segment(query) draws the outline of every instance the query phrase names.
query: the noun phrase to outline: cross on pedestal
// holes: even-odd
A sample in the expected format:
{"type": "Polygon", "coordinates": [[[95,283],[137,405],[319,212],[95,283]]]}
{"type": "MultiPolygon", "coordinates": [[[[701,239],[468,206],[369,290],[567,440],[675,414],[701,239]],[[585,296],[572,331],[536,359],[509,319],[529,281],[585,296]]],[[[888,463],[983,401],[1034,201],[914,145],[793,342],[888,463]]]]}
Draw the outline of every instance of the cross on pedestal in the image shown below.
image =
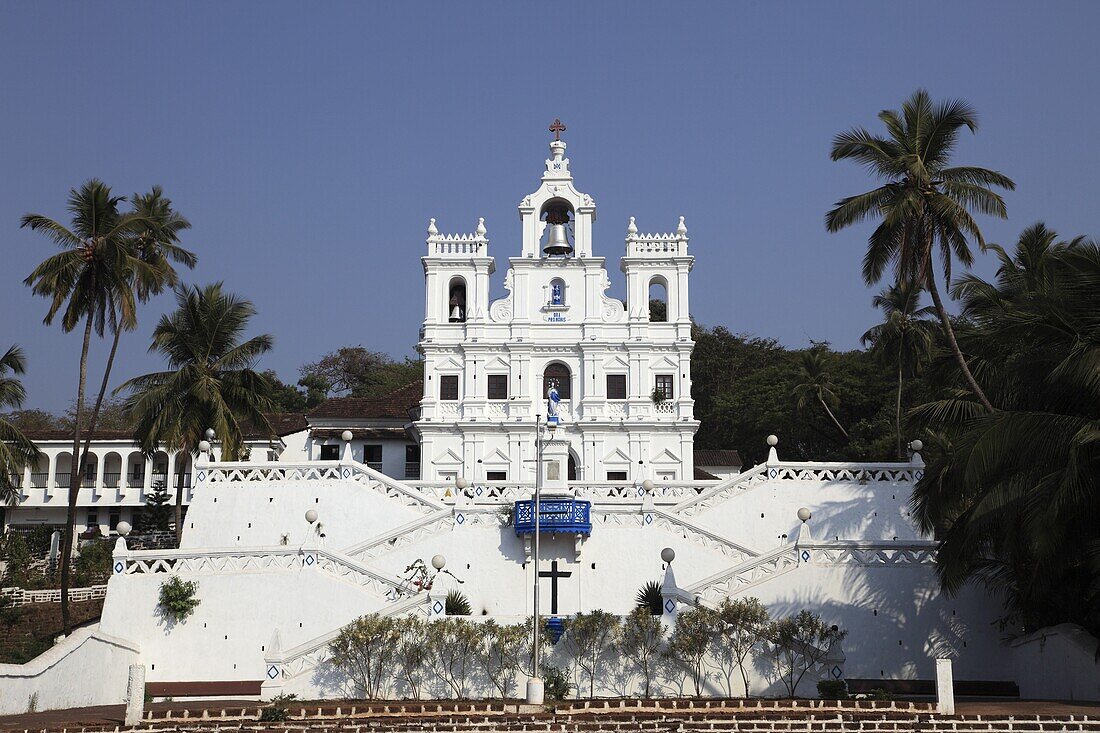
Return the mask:
{"type": "Polygon", "coordinates": [[[555,616],[558,612],[558,579],[570,577],[572,573],[558,570],[558,561],[554,560],[551,564],[551,571],[539,571],[537,575],[541,578],[551,578],[551,609],[550,613],[555,616]]]}
{"type": "Polygon", "coordinates": [[[555,141],[560,141],[560,133],[566,131],[566,126],[560,121],[562,120],[556,118],[553,122],[549,127],[549,131],[553,132],[555,135],[555,141]]]}

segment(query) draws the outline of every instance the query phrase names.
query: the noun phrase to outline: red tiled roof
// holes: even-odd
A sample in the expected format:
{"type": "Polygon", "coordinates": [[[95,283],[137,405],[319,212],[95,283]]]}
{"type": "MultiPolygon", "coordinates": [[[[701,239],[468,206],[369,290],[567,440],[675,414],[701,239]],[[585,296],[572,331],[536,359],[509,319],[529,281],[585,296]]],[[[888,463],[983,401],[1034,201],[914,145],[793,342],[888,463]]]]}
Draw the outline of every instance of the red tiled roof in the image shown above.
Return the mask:
{"type": "MultiPolygon", "coordinates": [[[[403,440],[409,437],[403,428],[351,428],[352,440],[376,440],[387,439],[392,440],[396,439],[403,440]]],[[[341,437],[344,429],[339,427],[332,428],[312,428],[310,432],[311,437],[317,439],[332,439],[341,437]]]]}
{"type": "Polygon", "coordinates": [[[730,466],[742,466],[742,460],[737,450],[715,450],[697,449],[693,451],[694,459],[694,465],[699,466],[723,467],[730,466]]]}
{"type": "MultiPolygon", "coordinates": [[[[26,430],[22,433],[32,441],[73,441],[73,434],[72,430],[42,429],[40,430],[26,430]]],[[[105,430],[97,429],[92,436],[93,441],[133,441],[133,430],[105,430]]],[[[81,434],[81,443],[87,438],[86,432],[81,434]]]]}
{"type": "Polygon", "coordinates": [[[718,480],[718,477],[696,466],[694,469],[694,480],[718,480]]]}
{"type": "Polygon", "coordinates": [[[343,419],[397,419],[406,421],[410,419],[410,410],[419,406],[423,393],[423,382],[419,379],[380,398],[337,397],[326,400],[306,415],[312,420],[318,418],[343,419]]]}

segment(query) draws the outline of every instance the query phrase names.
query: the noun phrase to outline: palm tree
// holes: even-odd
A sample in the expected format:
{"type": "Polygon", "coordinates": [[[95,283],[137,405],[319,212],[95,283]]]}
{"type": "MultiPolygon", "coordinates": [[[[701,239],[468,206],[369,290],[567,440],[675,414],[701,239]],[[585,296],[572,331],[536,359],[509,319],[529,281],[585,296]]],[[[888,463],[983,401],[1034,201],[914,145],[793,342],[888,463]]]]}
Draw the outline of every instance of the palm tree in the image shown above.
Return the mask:
{"type": "Polygon", "coordinates": [[[955,288],[971,326],[964,336],[978,358],[976,367],[986,372],[1000,410],[988,414],[963,393],[915,408],[912,415],[948,437],[949,445],[935,454],[913,495],[914,516],[925,531],[941,530],[937,566],[942,586],[952,593],[974,578],[1005,597],[1008,622],[1026,630],[1064,622],[1078,623],[1096,635],[1100,629],[1100,443],[1100,246],[1081,237],[1065,243],[1041,223],[1025,230],[1012,254],[996,248],[1001,265],[992,283],[970,276],[960,279],[955,288]]]}
{"type": "MultiPolygon", "coordinates": [[[[146,265],[134,254],[133,239],[145,222],[137,214],[119,212],[119,204],[125,198],[114,196],[107,185],[95,178],[70,191],[67,207],[72,216],[69,227],[38,213],[22,216],[21,226],[42,232],[64,250],[45,259],[24,281],[35,293],[51,300],[44,322],[49,326],[60,313],[62,330],[69,333],[83,321],[83,338],[80,356],[74,433],[66,526],[63,538],[61,572],[61,610],[65,634],[71,630],[68,605],[68,592],[77,498],[84,467],[79,459],[81,438],[85,425],[85,394],[88,354],[93,330],[101,337],[106,327],[131,329],[136,325],[136,305],[130,282],[135,275],[143,278],[146,265]]],[[[98,417],[93,409],[92,422],[98,417]]]]}
{"type": "Polygon", "coordinates": [[[902,397],[905,376],[912,376],[921,364],[927,361],[932,351],[933,337],[927,317],[935,313],[931,306],[919,307],[920,287],[911,281],[900,281],[874,297],[873,302],[874,307],[882,310],[885,316],[884,321],[865,332],[861,338],[863,345],[871,345],[873,353],[883,361],[896,367],[897,381],[896,412],[895,416],[898,459],[905,459],[901,427],[902,397]]]}
{"type": "MultiPolygon", "coordinates": [[[[196,255],[179,245],[179,233],[192,227],[190,222],[172,208],[171,200],[164,196],[161,186],[154,186],[148,194],[134,194],[130,199],[133,213],[140,218],[139,227],[130,234],[134,254],[144,266],[131,273],[131,286],[138,301],[144,303],[167,288],[176,286],[179,281],[178,274],[171,263],[176,262],[192,269],[197,261],[196,255]]],[[[80,459],[81,466],[86,464],[92,438],[109,382],[122,330],[122,319],[118,318],[112,324],[113,338],[100,387],[93,409],[80,459]]],[[[79,476],[85,475],[82,467],[79,476]]]]}
{"type": "Polygon", "coordinates": [[[830,406],[837,407],[840,401],[833,384],[826,370],[826,360],[825,349],[818,345],[799,354],[799,365],[801,369],[803,381],[793,387],[793,393],[797,399],[797,410],[806,411],[813,402],[819,404],[845,440],[849,440],[849,435],[836,418],[830,406]]]}
{"type": "MultiPolygon", "coordinates": [[[[264,375],[252,368],[258,357],[272,349],[273,338],[269,335],[256,336],[242,342],[244,331],[256,310],[250,302],[223,291],[221,282],[202,287],[180,287],[176,289],[177,311],[162,317],[154,331],[150,352],[160,352],[168,360],[168,370],[144,375],[129,380],[115,391],[129,390],[125,408],[135,419],[135,435],[143,451],[150,454],[163,446],[169,450],[195,453],[208,428],[212,428],[221,444],[223,459],[234,460],[240,456],[243,446],[242,424],[246,423],[267,432],[270,427],[264,412],[272,409],[272,385],[264,375]]],[[[176,491],[175,518],[177,541],[182,533],[182,491],[176,491]]]]}
{"type": "Polygon", "coordinates": [[[870,191],[842,199],[826,216],[826,228],[833,233],[871,217],[881,221],[870,236],[863,264],[863,278],[869,285],[880,281],[888,265],[893,264],[897,281],[911,280],[922,284],[931,296],[947,339],[967,386],[989,412],[992,405],[976,381],[962,353],[936,283],[934,259],[938,251],[945,280],[950,285],[952,260],[956,258],[967,267],[974,261],[966,240],[973,238],[984,251],[986,243],[970,211],[1006,218],[1005,202],[991,187],[1013,190],[1015,183],[1002,173],[978,167],[949,165],[961,129],[977,130],[976,112],[964,101],[952,100],[934,104],[925,90],[919,90],[903,103],[901,111],[885,110],[878,114],[888,133],[886,137],[874,135],[860,127],[835,136],[831,156],[834,161],[850,159],[862,164],[884,184],[870,191]]]}
{"type": "MultiPolygon", "coordinates": [[[[39,449],[14,425],[0,415],[0,503],[14,506],[19,500],[21,493],[20,488],[14,479],[21,474],[26,465],[37,460],[39,456],[39,449]]],[[[25,359],[21,348],[13,345],[0,358],[0,408],[19,409],[25,398],[25,391],[19,379],[7,374],[19,375],[25,372],[25,359]]]]}

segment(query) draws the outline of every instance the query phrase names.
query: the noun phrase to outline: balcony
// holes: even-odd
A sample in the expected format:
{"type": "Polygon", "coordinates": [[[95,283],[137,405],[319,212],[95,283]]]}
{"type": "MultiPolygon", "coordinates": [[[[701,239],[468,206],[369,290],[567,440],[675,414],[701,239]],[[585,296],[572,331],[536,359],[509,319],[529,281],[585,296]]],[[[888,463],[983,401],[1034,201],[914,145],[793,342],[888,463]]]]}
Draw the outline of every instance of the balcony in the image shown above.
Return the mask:
{"type": "Polygon", "coordinates": [[[405,479],[420,480],[420,465],[419,460],[415,462],[406,462],[405,467],[405,479]]]}
{"type": "Polygon", "coordinates": [[[55,474],[54,483],[56,488],[70,488],[71,476],[69,473],[59,474],[55,474]]]}
{"type": "Polygon", "coordinates": [[[105,472],[103,476],[103,484],[105,488],[117,489],[119,487],[121,476],[121,472],[105,472]]]}
{"type": "Polygon", "coordinates": [[[191,473],[177,473],[174,478],[173,487],[178,488],[191,488],[191,473]]]}
{"type": "Polygon", "coordinates": [[[48,472],[35,472],[31,474],[31,480],[30,484],[31,488],[43,489],[47,487],[49,476],[48,472]]]}
{"type": "MultiPolygon", "coordinates": [[[[558,533],[590,536],[592,528],[590,516],[591,502],[577,499],[546,499],[539,502],[539,532],[544,533],[558,533]]],[[[523,500],[515,502],[514,515],[514,524],[516,535],[534,533],[534,500],[523,500]]]]}

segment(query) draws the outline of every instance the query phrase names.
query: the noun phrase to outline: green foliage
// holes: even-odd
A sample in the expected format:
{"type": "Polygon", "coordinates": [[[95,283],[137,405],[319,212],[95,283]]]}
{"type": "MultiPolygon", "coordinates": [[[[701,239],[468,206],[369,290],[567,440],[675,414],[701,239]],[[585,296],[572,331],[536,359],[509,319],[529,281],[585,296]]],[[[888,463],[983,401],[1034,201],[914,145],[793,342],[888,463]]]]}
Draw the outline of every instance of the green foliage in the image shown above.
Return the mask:
{"type": "Polygon", "coordinates": [[[561,701],[568,697],[573,686],[568,677],[566,671],[551,665],[544,664],[541,669],[542,678],[544,685],[544,694],[546,699],[553,701],[561,701]]]}
{"type": "Polygon", "coordinates": [[[832,680],[826,679],[817,682],[817,689],[819,698],[826,700],[844,700],[848,699],[848,694],[845,680],[832,680]]]}
{"type": "Polygon", "coordinates": [[[593,699],[595,691],[595,680],[608,658],[616,648],[621,632],[621,621],[619,617],[602,610],[598,609],[585,613],[580,613],[565,619],[563,641],[566,652],[577,666],[587,675],[589,683],[589,697],[593,699]]]}
{"type": "Polygon", "coordinates": [[[664,300],[656,299],[649,299],[649,318],[650,322],[667,322],[667,304],[664,300]]]}
{"type": "MultiPolygon", "coordinates": [[[[23,433],[19,427],[0,414],[0,504],[7,504],[13,506],[18,503],[22,491],[11,478],[22,475],[25,466],[34,464],[40,455],[38,449],[23,433]]],[[[0,408],[19,408],[25,398],[25,390],[17,376],[25,372],[25,358],[21,349],[13,344],[0,358],[0,408]]]]}
{"type": "Polygon", "coordinates": [[[45,525],[36,525],[30,532],[25,535],[26,545],[33,558],[43,558],[47,557],[50,550],[54,530],[53,527],[45,525]]]}
{"type": "Polygon", "coordinates": [[[481,624],[471,622],[462,618],[446,617],[428,624],[427,644],[429,665],[438,678],[444,681],[454,696],[459,699],[466,699],[468,680],[472,667],[477,664],[485,633],[481,624]]]}
{"type": "Polygon", "coordinates": [[[939,360],[930,371],[944,386],[944,395],[912,411],[928,428],[927,468],[913,495],[914,515],[924,532],[935,531],[942,542],[936,564],[943,587],[954,594],[970,581],[982,582],[1006,600],[1003,627],[1024,632],[1059,623],[1076,623],[1100,635],[1100,452],[1097,434],[1100,406],[1100,246],[1081,237],[1064,243],[1042,223],[1026,228],[1012,252],[991,245],[1000,265],[992,282],[968,274],[957,281],[953,293],[962,300],[964,321],[959,324],[959,339],[979,381],[997,410],[989,414],[964,388],[965,380],[951,360],[939,360]]]}
{"type": "Polygon", "coordinates": [[[385,353],[370,351],[361,346],[341,348],[324,356],[320,360],[305,365],[301,368],[302,380],[298,383],[312,390],[318,390],[322,387],[327,391],[338,394],[349,394],[356,397],[376,398],[386,395],[421,378],[423,373],[422,361],[406,359],[398,363],[385,353]]]}
{"type": "Polygon", "coordinates": [[[8,532],[0,541],[0,559],[4,560],[6,564],[2,586],[27,587],[30,576],[30,565],[32,557],[28,544],[20,533],[8,532]]]}
{"type": "Polygon", "coordinates": [[[500,625],[491,619],[482,624],[482,630],[484,634],[484,643],[481,649],[482,657],[486,675],[502,698],[508,698],[514,688],[516,675],[521,667],[527,652],[530,636],[526,624],[500,625]]]}
{"type": "Polygon", "coordinates": [[[405,687],[413,699],[420,699],[424,668],[427,661],[427,651],[425,640],[428,632],[426,622],[416,616],[407,616],[397,619],[397,630],[399,638],[394,654],[396,669],[395,676],[405,687]]]}
{"type": "Polygon", "coordinates": [[[783,683],[789,696],[793,698],[801,681],[807,672],[821,661],[828,659],[834,648],[847,636],[847,632],[827,623],[821,616],[803,609],[796,615],[777,619],[771,622],[763,635],[767,638],[767,650],[776,675],[783,683]]]}
{"type": "Polygon", "coordinates": [[[171,498],[161,480],[153,484],[151,493],[148,494],[138,521],[138,528],[139,532],[169,531],[172,527],[172,515],[171,498]]]}
{"type": "Polygon", "coordinates": [[[97,540],[83,544],[80,548],[79,554],[74,564],[73,581],[78,586],[87,586],[105,583],[110,578],[112,562],[112,544],[106,540],[97,540]]]}
{"type": "Polygon", "coordinates": [[[712,638],[711,652],[724,676],[728,696],[733,697],[731,677],[735,668],[740,671],[746,698],[751,694],[746,667],[748,659],[759,652],[770,621],[769,611],[756,597],[734,599],[725,598],[716,610],[716,632],[712,638]]]}
{"type": "Polygon", "coordinates": [[[619,641],[619,650],[625,660],[641,675],[643,682],[643,696],[649,698],[651,683],[663,641],[665,629],[660,617],[651,613],[651,609],[640,603],[624,620],[619,641]]]}
{"type": "Polygon", "coordinates": [[[385,682],[392,673],[391,664],[400,646],[402,639],[402,630],[397,619],[372,613],[361,617],[342,628],[338,636],[329,645],[331,663],[351,680],[354,687],[353,694],[370,699],[377,699],[383,694],[385,682]]]}
{"type": "Polygon", "coordinates": [[[657,581],[648,581],[637,592],[635,598],[635,603],[637,607],[647,609],[650,614],[654,616],[660,616],[663,612],[663,600],[661,592],[661,583],[657,581]]]}
{"type": "Polygon", "coordinates": [[[681,613],[676,617],[676,623],[665,652],[680,668],[688,673],[692,679],[696,696],[701,696],[705,677],[705,669],[704,660],[710,648],[713,637],[717,630],[718,617],[715,612],[704,607],[695,607],[681,613]]]}
{"type": "Polygon", "coordinates": [[[445,600],[445,612],[447,616],[470,616],[472,611],[470,603],[466,595],[456,589],[452,589],[448,593],[445,600]]]}
{"type": "Polygon", "coordinates": [[[317,406],[327,398],[328,386],[323,380],[315,377],[304,378],[298,381],[298,387],[282,382],[274,370],[267,370],[262,373],[272,385],[272,398],[275,412],[282,413],[296,413],[305,412],[317,406]]]}
{"type": "Polygon", "coordinates": [[[177,576],[172,576],[162,583],[159,590],[158,607],[162,616],[171,623],[177,623],[183,621],[193,613],[195,608],[200,604],[200,600],[196,597],[198,586],[195,581],[184,581],[177,576]]]}
{"type": "Polygon", "coordinates": [[[298,698],[295,694],[279,694],[272,697],[268,706],[262,710],[259,719],[262,722],[279,722],[288,720],[290,716],[289,704],[298,698]]]}

